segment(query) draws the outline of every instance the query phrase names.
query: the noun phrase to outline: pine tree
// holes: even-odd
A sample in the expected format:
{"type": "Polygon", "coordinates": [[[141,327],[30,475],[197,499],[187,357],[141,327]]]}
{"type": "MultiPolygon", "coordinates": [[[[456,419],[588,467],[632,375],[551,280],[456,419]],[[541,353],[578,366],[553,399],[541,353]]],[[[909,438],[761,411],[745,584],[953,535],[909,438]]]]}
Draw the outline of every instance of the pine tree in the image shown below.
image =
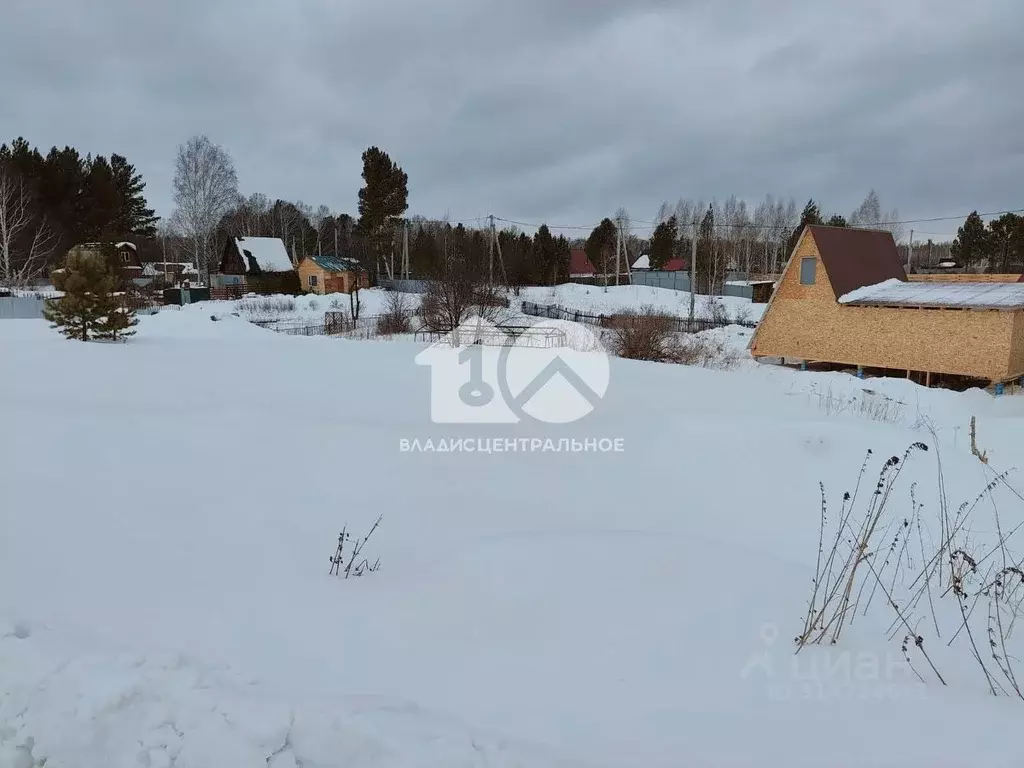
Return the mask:
{"type": "Polygon", "coordinates": [[[695,289],[697,293],[704,293],[710,295],[715,293],[714,279],[715,267],[716,231],[715,220],[715,209],[713,204],[708,206],[700,224],[697,248],[698,253],[696,267],[691,269],[695,289]]]}
{"type": "Polygon", "coordinates": [[[1007,213],[989,222],[988,226],[992,250],[998,264],[1000,273],[1009,273],[1010,265],[1019,266],[1024,255],[1024,217],[1011,213],[1007,213]]]}
{"type": "Polygon", "coordinates": [[[653,233],[650,245],[649,263],[652,270],[660,269],[674,257],[676,239],[677,221],[676,216],[671,216],[658,224],[653,233]]]}
{"type": "Polygon", "coordinates": [[[376,256],[383,256],[390,248],[392,234],[391,230],[408,208],[408,176],[386,153],[376,147],[370,147],[362,154],[364,186],[358,192],[359,229],[369,238],[376,256]]]}
{"type": "Polygon", "coordinates": [[[991,233],[985,229],[985,225],[976,210],[968,216],[963,225],[958,229],[958,233],[951,246],[951,255],[954,260],[967,267],[978,265],[992,255],[992,240],[991,233]]]}
{"type": "Polygon", "coordinates": [[[127,293],[113,292],[97,295],[96,309],[103,314],[96,328],[95,335],[96,339],[103,339],[115,341],[129,337],[135,334],[134,328],[138,323],[135,311],[129,306],[127,293]]]}
{"type": "Polygon", "coordinates": [[[52,277],[55,287],[65,293],[61,298],[47,302],[43,315],[68,338],[87,341],[104,333],[102,329],[110,312],[110,298],[115,288],[115,280],[103,255],[74,248],[67,256],[63,268],[54,272],[52,277]]]}
{"type": "Polygon", "coordinates": [[[834,214],[827,220],[827,225],[833,227],[848,227],[848,223],[845,217],[839,214],[834,214]]]}
{"type": "Polygon", "coordinates": [[[800,222],[789,238],[787,244],[787,253],[791,253],[795,247],[805,227],[809,225],[822,225],[823,221],[819,206],[812,197],[806,204],[801,214],[800,222]]]}

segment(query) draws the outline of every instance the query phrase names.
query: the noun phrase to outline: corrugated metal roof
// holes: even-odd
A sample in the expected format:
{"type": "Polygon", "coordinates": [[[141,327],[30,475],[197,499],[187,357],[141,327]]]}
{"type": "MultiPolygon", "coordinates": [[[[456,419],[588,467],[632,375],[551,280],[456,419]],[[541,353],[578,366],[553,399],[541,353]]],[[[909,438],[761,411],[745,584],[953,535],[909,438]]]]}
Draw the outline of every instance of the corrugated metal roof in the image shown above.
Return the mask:
{"type": "Polygon", "coordinates": [[[843,304],[861,306],[899,306],[951,308],[999,309],[1003,310],[1024,309],[1024,283],[905,282],[893,279],[877,284],[857,289],[841,297],[839,301],[843,304]]]}
{"type": "Polygon", "coordinates": [[[358,261],[333,255],[314,255],[309,257],[312,261],[322,268],[328,271],[337,272],[360,271],[362,268],[358,261]]]}

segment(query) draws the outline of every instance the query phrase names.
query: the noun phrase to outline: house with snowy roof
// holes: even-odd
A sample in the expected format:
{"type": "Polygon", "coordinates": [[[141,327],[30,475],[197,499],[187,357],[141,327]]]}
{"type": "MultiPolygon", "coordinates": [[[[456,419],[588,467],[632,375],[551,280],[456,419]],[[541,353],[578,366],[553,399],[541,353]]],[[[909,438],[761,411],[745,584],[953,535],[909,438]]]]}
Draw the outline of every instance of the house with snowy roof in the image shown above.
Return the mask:
{"type": "Polygon", "coordinates": [[[219,262],[211,277],[213,287],[221,289],[236,289],[240,291],[277,291],[295,294],[298,290],[298,277],[292,260],[283,241],[279,238],[255,237],[228,237],[219,262]]]}
{"type": "Polygon", "coordinates": [[[1024,377],[1024,282],[909,281],[891,234],[885,231],[809,225],[804,228],[748,347],[754,358],[777,358],[823,369],[856,369],[858,374],[901,375],[924,384],[993,384],[1001,391],[1003,383],[1024,377]]]}

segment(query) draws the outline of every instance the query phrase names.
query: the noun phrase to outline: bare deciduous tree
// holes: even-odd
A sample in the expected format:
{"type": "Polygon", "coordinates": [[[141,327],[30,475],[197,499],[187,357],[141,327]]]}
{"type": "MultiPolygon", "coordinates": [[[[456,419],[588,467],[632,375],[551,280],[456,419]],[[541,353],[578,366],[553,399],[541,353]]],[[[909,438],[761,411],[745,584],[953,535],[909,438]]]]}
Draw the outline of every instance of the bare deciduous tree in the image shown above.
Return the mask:
{"type": "Polygon", "coordinates": [[[208,282],[213,235],[221,218],[237,204],[239,198],[237,176],[232,159],[224,148],[214,144],[205,136],[194,136],[178,148],[174,185],[175,221],[178,228],[192,243],[194,262],[204,280],[208,282]]]}
{"type": "Polygon", "coordinates": [[[57,246],[58,238],[43,216],[36,216],[33,207],[32,195],[22,179],[7,169],[0,168],[0,285],[25,285],[44,272],[48,258],[57,246]]]}
{"type": "MultiPolygon", "coordinates": [[[[497,289],[487,286],[483,277],[478,275],[464,254],[459,253],[454,245],[446,240],[444,253],[437,278],[430,281],[422,299],[420,312],[426,329],[444,334],[456,330],[465,322],[475,315],[491,324],[499,324],[507,313],[508,302],[497,289]]],[[[458,334],[454,334],[453,341],[458,344],[458,334]]]]}
{"type": "Polygon", "coordinates": [[[324,223],[334,216],[328,206],[320,204],[316,209],[310,209],[307,213],[307,217],[316,233],[316,253],[322,256],[322,251],[324,223]]]}

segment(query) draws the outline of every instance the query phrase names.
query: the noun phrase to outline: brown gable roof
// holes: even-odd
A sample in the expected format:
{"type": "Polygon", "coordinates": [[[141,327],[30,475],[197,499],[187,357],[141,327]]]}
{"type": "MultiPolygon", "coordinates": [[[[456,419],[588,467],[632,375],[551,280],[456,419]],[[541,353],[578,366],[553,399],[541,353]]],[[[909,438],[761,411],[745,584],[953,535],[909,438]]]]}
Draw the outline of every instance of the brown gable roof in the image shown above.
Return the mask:
{"type": "Polygon", "coordinates": [[[900,261],[893,237],[888,231],[809,225],[809,229],[814,238],[822,261],[837,299],[853,290],[892,279],[907,280],[904,268],[900,261]]]}

